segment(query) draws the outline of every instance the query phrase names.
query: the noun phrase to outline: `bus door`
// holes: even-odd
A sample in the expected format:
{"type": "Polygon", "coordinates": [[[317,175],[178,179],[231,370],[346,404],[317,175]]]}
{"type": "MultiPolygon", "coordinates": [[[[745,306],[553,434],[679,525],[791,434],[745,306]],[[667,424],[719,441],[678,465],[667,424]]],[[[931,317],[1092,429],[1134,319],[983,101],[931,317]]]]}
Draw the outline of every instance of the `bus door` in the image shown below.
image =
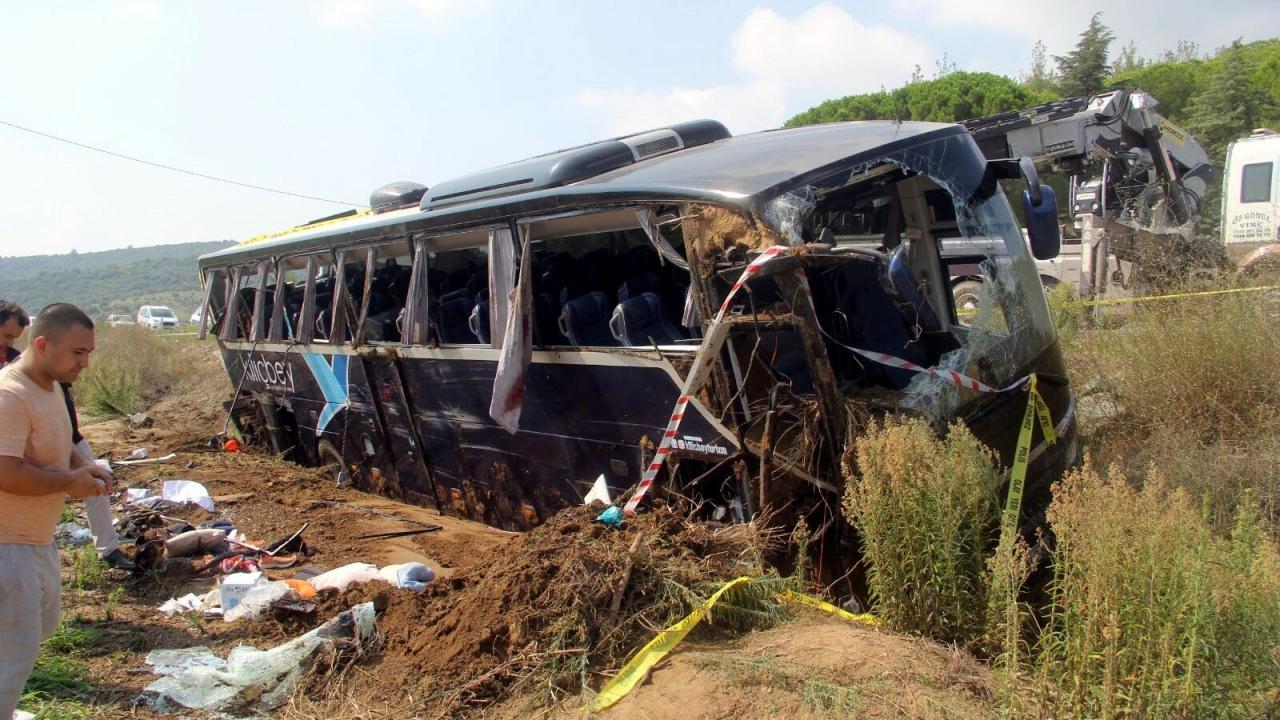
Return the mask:
{"type": "Polygon", "coordinates": [[[415,415],[406,393],[400,363],[392,352],[381,353],[375,350],[361,356],[386,442],[392,456],[399,483],[399,495],[410,502],[439,509],[444,507],[444,500],[440,495],[428,463],[415,415]]]}

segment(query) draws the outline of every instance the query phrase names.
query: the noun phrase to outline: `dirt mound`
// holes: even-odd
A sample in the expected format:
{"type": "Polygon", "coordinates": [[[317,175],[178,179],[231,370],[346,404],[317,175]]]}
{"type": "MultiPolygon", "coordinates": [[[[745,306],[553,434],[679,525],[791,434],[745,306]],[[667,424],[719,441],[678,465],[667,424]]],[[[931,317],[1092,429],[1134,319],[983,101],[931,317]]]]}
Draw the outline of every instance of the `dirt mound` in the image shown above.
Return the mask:
{"type": "Polygon", "coordinates": [[[485,560],[451,578],[433,583],[426,592],[413,597],[393,596],[378,625],[385,638],[385,653],[377,674],[418,685],[413,695],[458,707],[487,704],[530,684],[531,678],[550,690],[548,702],[565,693],[576,694],[586,683],[589,671],[618,666],[633,650],[732,576],[759,574],[752,550],[760,543],[742,526],[717,530],[690,522],[669,511],[659,510],[628,521],[622,530],[612,530],[592,522],[596,511],[570,507],[540,527],[490,552],[485,560]]]}
{"type": "MultiPolygon", "coordinates": [[[[610,720],[782,717],[789,718],[957,718],[963,720],[994,717],[990,702],[994,684],[988,669],[963,653],[929,641],[891,635],[825,615],[817,614],[726,642],[687,642],[653,673],[648,681],[599,717],[610,720]]],[[[566,703],[559,718],[582,717],[581,703],[566,703]]]]}

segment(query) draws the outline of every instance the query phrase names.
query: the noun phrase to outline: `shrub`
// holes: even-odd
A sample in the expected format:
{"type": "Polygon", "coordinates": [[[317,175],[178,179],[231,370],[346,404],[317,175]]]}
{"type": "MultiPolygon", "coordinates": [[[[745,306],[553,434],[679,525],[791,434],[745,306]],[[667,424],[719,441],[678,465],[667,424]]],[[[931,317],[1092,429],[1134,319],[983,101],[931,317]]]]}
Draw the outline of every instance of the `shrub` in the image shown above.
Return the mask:
{"type": "Polygon", "coordinates": [[[861,478],[848,482],[843,503],[845,515],[861,532],[868,569],[869,589],[878,614],[895,630],[923,634],[942,641],[972,645],[985,634],[986,586],[984,575],[985,550],[990,547],[998,511],[997,493],[999,482],[995,457],[960,423],[952,425],[943,440],[923,420],[876,423],[856,441],[856,466],[861,478]]]}
{"type": "Polygon", "coordinates": [[[1047,289],[1046,295],[1052,319],[1060,341],[1064,345],[1068,345],[1077,337],[1085,325],[1086,311],[1083,301],[1078,295],[1075,288],[1071,285],[1066,283],[1059,283],[1047,289]]]}
{"type": "Polygon", "coordinates": [[[1155,472],[1141,489],[1134,488],[1114,469],[1105,480],[1088,463],[1058,485],[1048,518],[1056,537],[1048,619],[1038,642],[1034,674],[1038,681],[1039,701],[1060,717],[1260,717],[1266,709],[1266,691],[1275,689],[1280,672],[1280,556],[1260,530],[1253,504],[1242,504],[1231,538],[1215,537],[1201,512],[1182,489],[1168,490],[1155,472]]]}

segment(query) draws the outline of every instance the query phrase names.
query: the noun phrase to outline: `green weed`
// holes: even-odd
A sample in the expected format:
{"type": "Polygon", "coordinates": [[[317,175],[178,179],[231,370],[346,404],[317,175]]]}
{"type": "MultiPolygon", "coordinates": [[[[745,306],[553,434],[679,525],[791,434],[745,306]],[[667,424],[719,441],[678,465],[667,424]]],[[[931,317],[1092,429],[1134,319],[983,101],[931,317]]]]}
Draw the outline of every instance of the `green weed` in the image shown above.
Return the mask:
{"type": "Polygon", "coordinates": [[[987,589],[984,564],[998,510],[997,492],[999,481],[995,458],[962,424],[954,424],[942,441],[923,420],[875,424],[858,438],[853,456],[845,459],[852,476],[855,467],[860,477],[847,483],[843,506],[846,517],[861,532],[868,569],[869,590],[877,612],[892,629],[971,646],[984,637],[987,589]]]}
{"type": "Polygon", "coordinates": [[[1069,475],[1057,488],[1048,518],[1057,538],[1048,622],[1040,637],[1032,666],[1042,705],[1068,717],[1192,717],[1203,718],[1262,717],[1276,709],[1267,695],[1276,691],[1280,674],[1280,551],[1261,531],[1255,505],[1242,503],[1230,538],[1215,537],[1202,512],[1182,489],[1169,490],[1153,472],[1143,488],[1134,488],[1114,469],[1105,479],[1090,465],[1069,475]]]}
{"type": "Polygon", "coordinates": [[[106,573],[108,566],[99,556],[95,547],[89,543],[78,547],[71,551],[71,576],[69,580],[70,586],[78,590],[85,590],[99,587],[106,573]]]}

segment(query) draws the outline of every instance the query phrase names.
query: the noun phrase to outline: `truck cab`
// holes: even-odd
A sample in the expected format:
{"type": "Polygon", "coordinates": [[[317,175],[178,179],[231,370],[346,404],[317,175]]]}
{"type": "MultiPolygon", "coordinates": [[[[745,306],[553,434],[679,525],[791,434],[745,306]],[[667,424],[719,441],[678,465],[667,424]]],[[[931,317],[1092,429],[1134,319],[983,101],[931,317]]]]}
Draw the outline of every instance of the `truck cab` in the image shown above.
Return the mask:
{"type": "Polygon", "coordinates": [[[1232,142],[1228,148],[1224,173],[1221,221],[1222,242],[1230,259],[1245,275],[1258,273],[1263,268],[1280,266],[1280,174],[1276,165],[1280,160],[1280,134],[1270,130],[1257,130],[1249,136],[1232,142]]]}

